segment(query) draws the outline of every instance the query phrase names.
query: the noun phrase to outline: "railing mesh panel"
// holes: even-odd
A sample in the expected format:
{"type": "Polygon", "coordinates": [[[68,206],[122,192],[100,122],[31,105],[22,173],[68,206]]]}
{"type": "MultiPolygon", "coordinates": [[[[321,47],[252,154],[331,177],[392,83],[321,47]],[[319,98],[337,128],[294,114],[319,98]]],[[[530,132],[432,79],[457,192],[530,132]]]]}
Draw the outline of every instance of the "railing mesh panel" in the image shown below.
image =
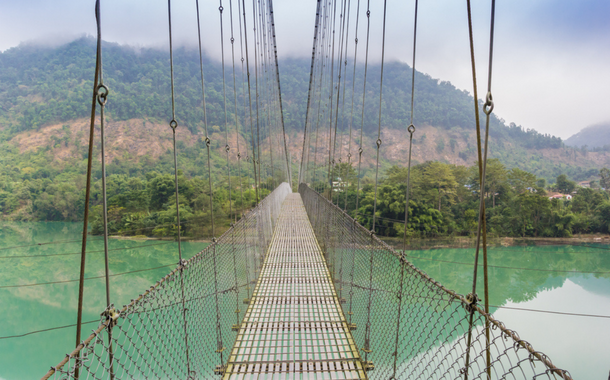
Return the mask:
{"type": "Polygon", "coordinates": [[[272,236],[283,200],[292,191],[287,183],[283,183],[218,239],[192,258],[163,278],[121,310],[113,327],[109,328],[109,319],[103,315],[97,329],[75,350],[46,374],[43,378],[66,379],[82,379],[134,379],[157,378],[167,379],[208,378],[220,378],[215,372],[217,367],[225,364],[236,337],[233,325],[241,323],[247,306],[243,302],[251,294],[272,236]]]}
{"type": "Polygon", "coordinates": [[[469,303],[464,297],[444,287],[411,264],[404,257],[356,222],[346,213],[306,185],[301,183],[299,190],[312,225],[329,267],[339,297],[344,299],[342,306],[348,322],[354,324],[352,333],[363,359],[371,362],[375,369],[367,373],[370,379],[570,379],[569,373],[555,367],[547,356],[534,350],[532,346],[478,307],[474,305],[470,350],[468,346],[470,319],[469,303]],[[488,344],[485,332],[486,323],[490,324],[490,338],[488,344]],[[488,370],[486,347],[490,348],[490,365],[488,370]]]}

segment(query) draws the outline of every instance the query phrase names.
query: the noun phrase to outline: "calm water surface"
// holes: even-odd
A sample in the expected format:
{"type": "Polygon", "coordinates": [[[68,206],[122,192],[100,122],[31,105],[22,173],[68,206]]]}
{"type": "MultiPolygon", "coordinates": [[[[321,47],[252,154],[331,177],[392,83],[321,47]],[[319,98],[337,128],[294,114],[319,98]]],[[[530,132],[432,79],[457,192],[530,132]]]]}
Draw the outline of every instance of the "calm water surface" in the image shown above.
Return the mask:
{"type": "MultiPolygon", "coordinates": [[[[608,379],[610,368],[610,245],[587,244],[582,246],[529,246],[495,247],[489,249],[490,306],[495,318],[505,323],[509,329],[516,330],[521,338],[532,344],[535,349],[548,355],[557,367],[568,370],[575,379],[608,379]],[[583,316],[567,315],[576,313],[595,316],[583,316]]],[[[472,291],[474,249],[433,249],[406,252],[413,263],[449,288],[463,295],[472,291]]],[[[481,298],[483,293],[482,270],[480,268],[477,292],[481,298]]]]}
{"type": "MultiPolygon", "coordinates": [[[[491,304],[494,315],[539,350],[547,354],[558,367],[568,369],[575,379],[607,379],[610,368],[610,318],[577,316],[542,312],[572,313],[610,316],[610,246],[604,245],[581,246],[499,247],[490,249],[491,304]]],[[[33,331],[74,324],[76,317],[77,281],[18,287],[11,286],[74,280],[78,279],[81,223],[2,223],[0,227],[0,309],[5,313],[0,327],[0,337],[20,335],[33,331]]],[[[172,242],[112,239],[110,243],[110,267],[113,274],[111,285],[111,300],[119,306],[127,303],[171,270],[177,261],[177,244],[172,242]]],[[[57,364],[74,345],[75,329],[70,327],[18,337],[0,339],[0,379],[26,379],[39,378],[53,365],[57,364]]],[[[474,255],[472,248],[408,251],[411,261],[440,282],[462,294],[470,292],[472,284],[472,264],[474,255]]],[[[96,327],[100,313],[105,307],[104,278],[87,280],[85,289],[84,321],[96,321],[83,327],[83,338],[96,327]]],[[[92,237],[88,246],[87,277],[103,276],[103,241],[98,237],[92,237]]],[[[183,247],[183,256],[189,258],[204,248],[206,243],[187,243],[183,247]]],[[[479,295],[484,292],[479,284],[479,295]]]]}
{"type": "MultiPolygon", "coordinates": [[[[4,313],[0,327],[0,337],[20,335],[33,331],[74,324],[76,320],[78,285],[79,276],[82,223],[0,223],[0,309],[4,313]],[[60,283],[15,287],[11,286],[45,283],[58,281],[71,281],[60,283]]],[[[109,243],[110,269],[112,274],[120,274],[111,278],[111,301],[119,306],[128,303],[175,267],[178,260],[177,243],[151,240],[127,240],[111,239],[109,243]]],[[[68,327],[19,337],[0,339],[0,379],[39,379],[52,366],[56,365],[75,346],[75,327],[68,327]]],[[[97,325],[100,313],[105,309],[105,282],[103,278],[86,280],[83,321],[96,321],[83,326],[82,340],[86,338],[97,325]]],[[[103,239],[89,236],[86,277],[104,276],[103,239]]],[[[205,247],[206,243],[184,242],[182,250],[184,258],[188,259],[205,247]]]]}

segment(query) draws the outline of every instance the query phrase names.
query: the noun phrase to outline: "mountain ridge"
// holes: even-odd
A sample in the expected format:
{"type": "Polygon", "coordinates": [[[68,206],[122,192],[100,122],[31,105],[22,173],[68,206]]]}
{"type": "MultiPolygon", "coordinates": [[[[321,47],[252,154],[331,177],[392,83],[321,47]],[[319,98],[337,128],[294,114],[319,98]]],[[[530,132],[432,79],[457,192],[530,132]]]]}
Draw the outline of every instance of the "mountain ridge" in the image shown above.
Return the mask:
{"type": "MultiPolygon", "coordinates": [[[[53,146],[61,139],[64,145],[83,146],[82,138],[49,132],[49,128],[60,131],[66,124],[70,130],[88,116],[92,84],[95,44],[91,38],[82,38],[55,48],[17,47],[0,53],[0,143],[7,154],[5,173],[15,166],[22,168],[28,166],[26,156],[16,158],[11,151],[29,140],[33,145],[28,154],[43,149],[52,161],[60,158],[53,146]]],[[[154,146],[163,146],[162,126],[171,114],[169,99],[169,64],[166,52],[150,48],[136,49],[105,42],[104,47],[104,78],[111,90],[107,108],[108,121],[126,129],[129,123],[153,123],[159,131],[141,141],[131,140],[132,148],[157,160],[162,154],[152,151],[154,146]]],[[[474,134],[473,97],[449,83],[416,71],[414,120],[417,130],[414,136],[414,161],[438,160],[458,165],[472,165],[477,158],[474,134]]],[[[517,167],[552,181],[558,175],[564,173],[576,180],[593,178],[597,169],[610,165],[610,154],[565,147],[560,138],[541,134],[504,121],[492,115],[490,130],[490,158],[500,158],[508,167],[517,167]]],[[[408,64],[389,62],[385,66],[386,80],[383,87],[382,117],[383,141],[382,158],[386,167],[392,164],[404,164],[406,127],[409,115],[411,70],[408,64]]],[[[366,112],[362,112],[362,67],[357,66],[355,83],[348,74],[342,87],[348,89],[346,103],[352,103],[351,88],[355,88],[354,96],[354,112],[341,112],[338,121],[340,139],[344,140],[343,161],[347,156],[347,137],[350,123],[355,137],[362,126],[365,137],[363,144],[365,169],[369,154],[375,147],[379,101],[379,65],[370,64],[365,105],[366,112]]],[[[291,58],[279,61],[284,109],[284,117],[294,167],[300,158],[308,88],[310,63],[308,59],[291,58]]],[[[187,140],[203,134],[203,118],[199,77],[199,58],[197,52],[178,48],[175,54],[177,118],[181,128],[188,129],[187,140]]],[[[208,126],[214,133],[224,129],[224,117],[222,89],[222,71],[219,63],[204,56],[208,126]]],[[[233,88],[230,67],[227,76],[227,118],[232,129],[236,118],[244,147],[249,138],[244,125],[248,115],[242,103],[246,97],[246,86],[240,82],[241,72],[238,65],[237,108],[239,114],[234,115],[233,88]]],[[[112,136],[108,141],[111,154],[116,147],[112,136]]],[[[72,155],[77,159],[83,157],[80,153],[72,155]]]]}
{"type": "Polygon", "coordinates": [[[564,141],[565,145],[578,148],[587,147],[588,149],[607,148],[603,150],[610,150],[610,121],[600,123],[588,126],[584,128],[564,141]]]}

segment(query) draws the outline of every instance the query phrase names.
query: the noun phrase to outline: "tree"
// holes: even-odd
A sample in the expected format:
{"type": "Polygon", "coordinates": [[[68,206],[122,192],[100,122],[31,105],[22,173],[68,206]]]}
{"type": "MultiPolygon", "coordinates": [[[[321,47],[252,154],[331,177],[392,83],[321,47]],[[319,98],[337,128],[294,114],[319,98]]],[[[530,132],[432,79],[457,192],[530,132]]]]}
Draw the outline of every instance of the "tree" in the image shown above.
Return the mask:
{"type": "Polygon", "coordinates": [[[510,184],[517,193],[521,193],[526,192],[528,188],[532,188],[537,185],[537,177],[533,174],[517,168],[512,168],[508,173],[508,180],[510,184]]]}
{"type": "Polygon", "coordinates": [[[609,192],[610,188],[610,171],[609,169],[604,167],[605,168],[600,169],[599,173],[600,179],[599,183],[600,183],[601,188],[609,192]]]}
{"type": "Polygon", "coordinates": [[[564,194],[569,194],[573,192],[576,186],[576,184],[574,181],[570,181],[565,174],[562,174],[557,177],[556,182],[556,186],[558,191],[564,194]]]}
{"type": "Polygon", "coordinates": [[[422,180],[422,190],[426,191],[431,196],[437,199],[438,211],[442,211],[442,199],[444,198],[450,204],[455,203],[456,189],[458,184],[454,176],[450,165],[438,162],[429,162],[425,167],[422,180]]]}

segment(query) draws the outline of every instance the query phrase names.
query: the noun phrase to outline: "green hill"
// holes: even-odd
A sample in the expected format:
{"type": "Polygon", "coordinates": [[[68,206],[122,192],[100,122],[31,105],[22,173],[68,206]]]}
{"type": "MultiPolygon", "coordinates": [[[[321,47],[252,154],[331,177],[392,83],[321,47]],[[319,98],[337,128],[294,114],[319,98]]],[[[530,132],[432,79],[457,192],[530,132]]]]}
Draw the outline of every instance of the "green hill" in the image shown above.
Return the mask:
{"type": "MultiPolygon", "coordinates": [[[[66,195],[82,193],[87,153],[87,129],[95,59],[95,41],[90,38],[82,38],[56,48],[48,48],[23,45],[0,53],[0,212],[24,219],[78,219],[82,204],[66,195]]],[[[111,43],[103,43],[104,81],[109,87],[107,145],[109,174],[142,179],[143,187],[158,174],[172,173],[171,134],[168,124],[171,112],[170,95],[169,56],[167,51],[145,48],[136,49],[111,43]]],[[[458,165],[472,166],[476,159],[472,96],[450,84],[417,71],[414,110],[416,128],[413,155],[416,164],[432,160],[458,165]]],[[[519,168],[551,181],[564,172],[573,180],[585,180],[597,176],[599,169],[610,164],[610,152],[593,152],[564,146],[561,139],[504,122],[493,115],[490,134],[490,157],[499,159],[509,168],[519,168]]],[[[179,165],[186,179],[205,178],[207,160],[203,138],[203,117],[198,52],[182,48],[175,51],[176,117],[179,123],[178,136],[179,165]]],[[[407,64],[390,62],[385,65],[385,79],[383,88],[382,159],[383,169],[404,164],[407,148],[404,137],[409,118],[411,70],[407,64]]],[[[301,153],[309,77],[310,60],[306,59],[286,59],[279,61],[288,144],[296,174],[301,153]]],[[[224,120],[222,70],[218,61],[204,56],[207,110],[214,158],[213,175],[216,183],[226,180],[224,153],[224,120]]],[[[366,176],[371,174],[378,119],[379,65],[369,64],[365,107],[363,168],[366,176]]],[[[244,102],[246,86],[242,82],[241,61],[236,63],[238,134],[231,132],[231,146],[240,144],[243,156],[247,156],[249,138],[244,126],[244,102]]],[[[363,68],[358,64],[355,85],[353,128],[360,127],[363,68]]],[[[233,71],[229,64],[226,69],[227,117],[230,129],[234,131],[233,71]]],[[[347,111],[340,114],[339,133],[343,142],[337,153],[346,158],[348,144],[346,135],[351,116],[347,111]]],[[[268,147],[272,144],[263,130],[262,136],[264,161],[269,162],[272,152],[268,147]]],[[[345,81],[347,103],[351,103],[352,78],[350,69],[345,81]]],[[[100,172],[97,166],[94,176],[99,187],[100,172]]],[[[126,208],[126,201],[117,198],[116,204],[126,208]]],[[[239,175],[237,165],[233,165],[231,175],[239,175]]],[[[200,194],[193,193],[192,206],[200,194]]]]}
{"type": "Polygon", "coordinates": [[[565,145],[579,148],[586,147],[590,150],[596,150],[600,148],[607,151],[610,150],[610,122],[609,122],[588,126],[565,140],[565,145]]]}

